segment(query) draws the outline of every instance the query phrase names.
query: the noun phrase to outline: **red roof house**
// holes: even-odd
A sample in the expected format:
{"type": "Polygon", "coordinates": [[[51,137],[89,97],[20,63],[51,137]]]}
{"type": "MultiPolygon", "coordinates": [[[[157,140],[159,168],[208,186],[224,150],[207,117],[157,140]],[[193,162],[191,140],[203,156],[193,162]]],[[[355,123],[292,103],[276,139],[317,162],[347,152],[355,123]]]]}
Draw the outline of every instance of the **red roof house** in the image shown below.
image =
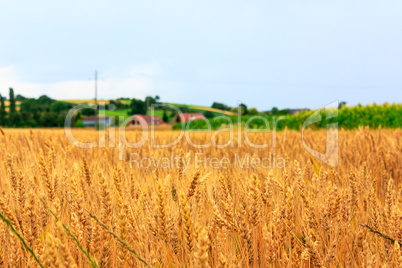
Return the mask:
{"type": "Polygon", "coordinates": [[[204,115],[201,113],[179,113],[181,114],[177,114],[173,121],[173,123],[182,122],[187,122],[191,120],[204,120],[206,119],[204,115]]]}
{"type": "Polygon", "coordinates": [[[142,125],[140,126],[146,125],[144,126],[153,125],[159,125],[164,124],[164,122],[159,116],[143,115],[134,115],[131,120],[127,125],[130,126],[137,126],[142,125]]]}

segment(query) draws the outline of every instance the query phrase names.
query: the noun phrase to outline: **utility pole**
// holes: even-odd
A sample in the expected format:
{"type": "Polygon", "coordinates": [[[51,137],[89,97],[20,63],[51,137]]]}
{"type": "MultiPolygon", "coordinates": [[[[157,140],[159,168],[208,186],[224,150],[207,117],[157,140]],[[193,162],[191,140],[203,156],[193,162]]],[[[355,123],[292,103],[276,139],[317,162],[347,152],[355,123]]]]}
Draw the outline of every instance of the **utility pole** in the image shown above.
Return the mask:
{"type": "Polygon", "coordinates": [[[94,100],[95,104],[95,117],[94,124],[95,130],[97,130],[98,122],[98,114],[96,113],[98,113],[97,109],[98,111],[97,98],[97,70],[95,70],[95,96],[94,100]]]}

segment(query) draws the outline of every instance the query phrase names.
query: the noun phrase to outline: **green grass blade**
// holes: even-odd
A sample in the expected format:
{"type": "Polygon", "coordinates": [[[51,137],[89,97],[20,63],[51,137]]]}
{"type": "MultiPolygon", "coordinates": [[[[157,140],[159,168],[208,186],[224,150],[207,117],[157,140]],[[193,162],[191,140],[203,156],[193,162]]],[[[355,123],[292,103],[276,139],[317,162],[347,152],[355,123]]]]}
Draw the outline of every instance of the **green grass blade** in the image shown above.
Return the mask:
{"type": "Polygon", "coordinates": [[[1,213],[0,212],[0,217],[10,228],[13,233],[19,238],[23,245],[30,253],[34,258],[34,259],[38,265],[42,268],[44,268],[44,267],[39,260],[32,249],[33,248],[30,248],[22,237],[14,228],[11,222],[1,213]]]}
{"type": "Polygon", "coordinates": [[[144,260],[144,259],[140,257],[138,253],[134,250],[124,241],[120,238],[114,233],[104,224],[100,222],[98,218],[87,211],[90,217],[97,221],[99,224],[100,225],[105,229],[113,236],[123,245],[132,253],[142,262],[149,267],[151,266],[144,260]]]}
{"type": "MultiPolygon", "coordinates": [[[[85,254],[90,265],[94,268],[98,268],[96,261],[92,260],[91,256],[90,255],[82,246],[79,242],[75,235],[71,233],[67,227],[61,222],[62,225],[66,232],[75,242],[78,248],[85,254]]],[[[51,213],[58,222],[59,220],[57,216],[46,204],[42,198],[40,198],[41,201],[45,206],[51,213]]]]}

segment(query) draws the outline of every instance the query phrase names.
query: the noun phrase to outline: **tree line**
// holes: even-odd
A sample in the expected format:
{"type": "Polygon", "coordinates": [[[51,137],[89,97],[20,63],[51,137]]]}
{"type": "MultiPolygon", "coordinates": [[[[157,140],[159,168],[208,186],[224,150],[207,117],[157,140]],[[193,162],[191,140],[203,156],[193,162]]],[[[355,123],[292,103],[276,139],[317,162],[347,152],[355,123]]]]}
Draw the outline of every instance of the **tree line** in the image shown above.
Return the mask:
{"type": "MultiPolygon", "coordinates": [[[[64,126],[64,121],[69,109],[73,108],[74,104],[69,103],[52,99],[45,95],[41,96],[37,99],[33,98],[26,98],[20,95],[15,96],[14,90],[10,87],[9,90],[8,107],[6,107],[6,103],[7,99],[0,94],[0,126],[5,127],[60,127],[64,126]],[[19,106],[17,106],[17,101],[19,102],[19,106]]],[[[73,119],[74,124],[82,114],[77,114],[73,119]]]]}

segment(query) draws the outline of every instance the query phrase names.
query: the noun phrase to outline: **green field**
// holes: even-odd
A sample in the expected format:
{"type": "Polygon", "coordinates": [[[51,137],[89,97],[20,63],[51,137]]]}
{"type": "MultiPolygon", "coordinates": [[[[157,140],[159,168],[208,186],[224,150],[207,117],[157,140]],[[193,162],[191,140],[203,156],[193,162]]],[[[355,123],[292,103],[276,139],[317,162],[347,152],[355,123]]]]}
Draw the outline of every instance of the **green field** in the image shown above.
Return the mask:
{"type": "MultiPolygon", "coordinates": [[[[125,120],[126,119],[131,116],[131,110],[128,108],[129,109],[111,111],[109,110],[105,110],[105,116],[113,116],[117,117],[118,116],[123,116],[125,120]]],[[[163,111],[161,110],[154,110],[156,111],[149,110],[147,114],[149,115],[153,115],[152,114],[160,117],[163,118],[163,111]]],[[[168,114],[168,118],[169,118],[168,122],[170,122],[174,119],[173,118],[171,115],[173,113],[169,111],[168,114]]]]}
{"type": "Polygon", "coordinates": [[[111,111],[106,109],[105,111],[105,115],[108,116],[123,116],[124,118],[125,119],[129,117],[130,115],[130,109],[119,110],[111,111]]]}
{"type": "Polygon", "coordinates": [[[188,109],[188,112],[193,113],[199,113],[210,112],[214,114],[214,116],[222,115],[228,115],[233,116],[237,114],[229,111],[225,111],[209,107],[196,105],[192,105],[173,103],[165,103],[163,104],[168,104],[174,106],[178,108],[184,112],[183,109],[184,107],[188,109]]]}
{"type": "MultiPolygon", "coordinates": [[[[218,116],[222,115],[235,116],[235,113],[229,111],[225,111],[204,106],[173,103],[162,103],[165,104],[171,105],[178,108],[181,112],[186,113],[186,112],[193,113],[202,113],[209,112],[213,116],[218,116]]],[[[125,109],[123,110],[118,110],[112,111],[106,110],[106,116],[122,116],[126,119],[130,114],[130,109],[125,109]]],[[[59,100],[70,103],[79,104],[87,103],[90,105],[94,105],[94,100],[59,100]]],[[[172,114],[175,113],[173,110],[167,112],[168,114],[168,122],[172,122],[174,117],[172,114]]],[[[154,113],[157,116],[163,118],[163,110],[155,110],[154,113]]],[[[102,102],[107,104],[110,102],[107,100],[100,100],[97,102],[101,103],[102,102]]],[[[119,100],[126,104],[130,104],[130,100],[119,100]]],[[[152,110],[148,111],[148,115],[151,115],[151,111],[152,110]]]]}
{"type": "MultiPolygon", "coordinates": [[[[389,104],[377,105],[373,104],[373,105],[362,106],[346,107],[338,110],[338,115],[333,118],[327,119],[325,111],[321,110],[318,116],[322,118],[315,123],[308,126],[309,128],[316,129],[326,128],[328,124],[337,123],[340,128],[349,129],[356,129],[362,126],[367,126],[372,129],[376,129],[380,127],[385,128],[402,128],[402,104],[389,104]]],[[[302,112],[294,115],[278,116],[267,115],[262,117],[242,116],[240,123],[244,128],[247,124],[248,128],[266,130],[267,128],[272,129],[273,125],[273,122],[277,122],[276,127],[277,130],[282,130],[286,128],[290,129],[299,130],[307,120],[311,116],[317,112],[317,110],[312,111],[302,112]]],[[[213,119],[209,121],[210,125],[212,129],[218,129],[228,124],[228,119],[220,118],[222,119],[213,119]]],[[[205,121],[199,120],[191,123],[188,129],[208,129],[208,125],[205,121]]],[[[238,124],[238,119],[235,115],[228,118],[235,124],[238,124]]],[[[179,123],[174,125],[174,129],[181,129],[181,124],[179,123]]]]}

